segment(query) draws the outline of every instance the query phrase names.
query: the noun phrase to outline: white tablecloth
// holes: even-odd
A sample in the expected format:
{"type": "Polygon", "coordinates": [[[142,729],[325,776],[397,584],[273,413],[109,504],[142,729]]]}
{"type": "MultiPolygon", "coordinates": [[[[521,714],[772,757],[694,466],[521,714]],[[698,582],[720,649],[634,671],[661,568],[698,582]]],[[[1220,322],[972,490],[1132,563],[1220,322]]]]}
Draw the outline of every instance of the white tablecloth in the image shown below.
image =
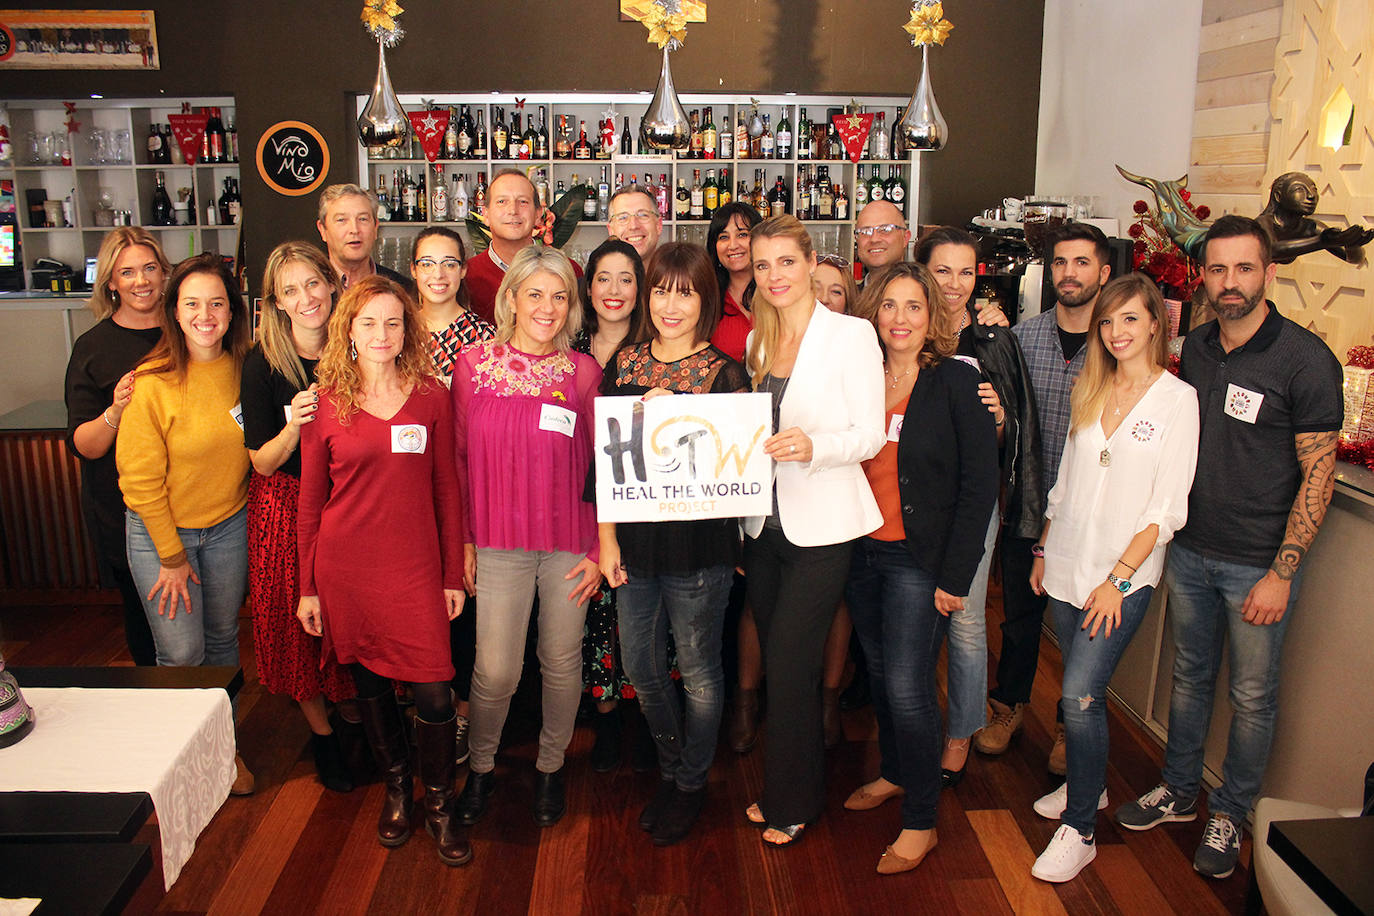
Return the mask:
{"type": "Polygon", "coordinates": [[[35,710],[35,728],[24,740],[0,751],[0,791],[148,792],[157,813],[166,888],[170,888],[194,850],[197,837],[225,801],[235,775],[235,739],[230,701],[223,689],[130,689],[25,688],[24,697],[35,710]]]}

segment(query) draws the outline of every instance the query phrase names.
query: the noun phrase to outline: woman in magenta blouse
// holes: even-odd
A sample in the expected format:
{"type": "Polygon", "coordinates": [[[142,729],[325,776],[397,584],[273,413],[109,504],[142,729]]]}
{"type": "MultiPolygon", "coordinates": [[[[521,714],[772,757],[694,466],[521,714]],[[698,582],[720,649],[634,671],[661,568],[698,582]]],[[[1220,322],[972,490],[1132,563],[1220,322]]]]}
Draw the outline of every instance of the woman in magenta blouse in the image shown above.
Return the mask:
{"type": "Polygon", "coordinates": [[[581,498],[592,455],[593,401],[603,374],[595,358],[569,349],[582,321],[578,287],[570,261],[555,250],[533,245],[519,252],[496,294],[496,339],[466,347],[454,363],[452,380],[458,473],[466,488],[465,577],[477,596],[477,652],[471,692],[470,775],[459,802],[460,817],[469,825],[481,818],[494,787],[495,756],[513,693],[518,685],[534,595],[539,595],[538,653],[543,681],[543,722],[536,765],[535,821],[551,827],[564,813],[563,764],[581,694],[581,649],[586,601],[601,584],[595,507],[581,498]]]}

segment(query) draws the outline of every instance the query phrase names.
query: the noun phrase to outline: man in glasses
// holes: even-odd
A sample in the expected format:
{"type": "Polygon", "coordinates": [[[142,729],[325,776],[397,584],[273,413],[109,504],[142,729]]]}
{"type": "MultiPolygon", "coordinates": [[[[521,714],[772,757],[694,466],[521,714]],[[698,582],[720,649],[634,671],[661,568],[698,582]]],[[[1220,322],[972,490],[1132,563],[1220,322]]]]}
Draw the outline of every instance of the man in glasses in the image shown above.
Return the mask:
{"type": "Polygon", "coordinates": [[[663,223],[653,195],[642,186],[636,184],[623,187],[615,192],[610,199],[608,209],[608,231],[610,236],[621,239],[635,248],[642,260],[646,261],[657,245],[661,235],[663,223]]]}
{"type": "Polygon", "coordinates": [[[905,259],[911,234],[899,209],[889,201],[880,200],[868,203],[859,213],[854,230],[856,239],[858,258],[865,268],[863,283],[870,276],[893,264],[905,259]]]}

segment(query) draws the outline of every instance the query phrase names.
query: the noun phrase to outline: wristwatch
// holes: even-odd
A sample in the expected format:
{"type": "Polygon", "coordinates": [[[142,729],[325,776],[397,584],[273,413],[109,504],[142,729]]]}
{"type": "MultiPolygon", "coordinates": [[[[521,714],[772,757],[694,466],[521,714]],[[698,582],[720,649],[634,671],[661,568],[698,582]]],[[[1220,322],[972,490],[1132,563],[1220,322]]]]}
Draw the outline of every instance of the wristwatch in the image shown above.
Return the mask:
{"type": "Polygon", "coordinates": [[[1132,584],[1129,579],[1122,578],[1110,573],[1106,577],[1107,582],[1124,594],[1130,591],[1132,584]]]}
{"type": "Polygon", "coordinates": [[[1045,554],[1045,549],[1043,544],[1034,544],[1031,548],[1031,553],[1034,558],[1044,558],[1045,554]]]}

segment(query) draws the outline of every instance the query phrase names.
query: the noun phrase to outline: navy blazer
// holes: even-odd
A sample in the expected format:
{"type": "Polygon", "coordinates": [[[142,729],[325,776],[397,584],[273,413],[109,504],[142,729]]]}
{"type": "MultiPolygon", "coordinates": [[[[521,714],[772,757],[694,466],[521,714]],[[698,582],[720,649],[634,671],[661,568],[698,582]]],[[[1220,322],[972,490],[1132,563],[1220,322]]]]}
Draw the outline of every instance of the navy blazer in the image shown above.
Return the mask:
{"type": "Polygon", "coordinates": [[[999,470],[995,420],[977,395],[981,374],[968,364],[952,357],[919,372],[908,403],[898,443],[898,480],[906,542],[918,567],[936,577],[937,587],[954,596],[967,596],[982,555],[987,526],[998,495],[999,470]]]}

